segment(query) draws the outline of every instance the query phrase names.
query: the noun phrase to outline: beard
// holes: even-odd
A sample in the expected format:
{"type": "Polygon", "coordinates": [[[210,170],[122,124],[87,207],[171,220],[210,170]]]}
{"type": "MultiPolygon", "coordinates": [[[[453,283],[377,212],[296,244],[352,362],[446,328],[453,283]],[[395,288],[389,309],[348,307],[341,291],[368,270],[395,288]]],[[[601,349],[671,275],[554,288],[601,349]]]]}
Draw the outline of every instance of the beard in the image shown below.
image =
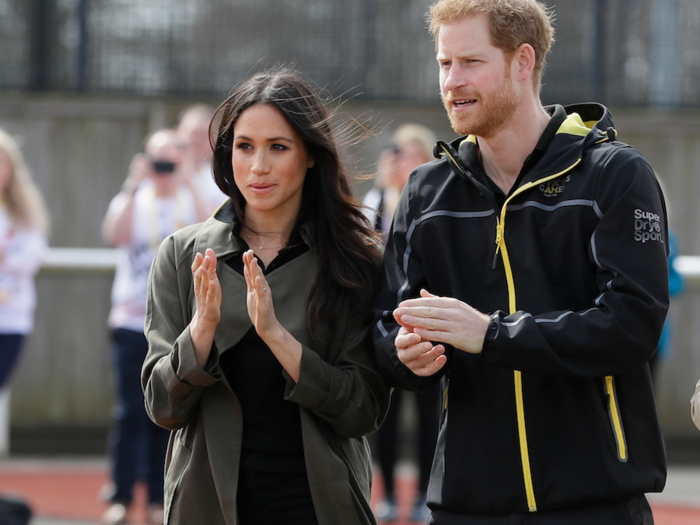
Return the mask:
{"type": "Polygon", "coordinates": [[[494,135],[504,127],[512,118],[517,108],[519,100],[514,88],[513,83],[506,74],[501,85],[490,94],[478,96],[479,109],[477,113],[471,115],[454,111],[452,103],[454,99],[467,98],[472,98],[471,95],[463,96],[458,93],[451,93],[446,97],[441,97],[447,113],[453,130],[460,135],[473,135],[484,138],[488,138],[494,135]]]}

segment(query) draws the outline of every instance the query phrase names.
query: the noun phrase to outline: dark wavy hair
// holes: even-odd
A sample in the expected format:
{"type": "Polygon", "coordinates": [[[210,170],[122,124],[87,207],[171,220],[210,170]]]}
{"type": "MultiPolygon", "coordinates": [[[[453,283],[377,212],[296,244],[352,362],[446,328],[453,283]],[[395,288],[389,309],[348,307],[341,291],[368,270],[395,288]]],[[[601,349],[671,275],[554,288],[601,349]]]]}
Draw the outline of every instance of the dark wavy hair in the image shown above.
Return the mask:
{"type": "Polygon", "coordinates": [[[338,315],[343,304],[355,305],[354,311],[369,316],[369,303],[374,296],[378,283],[379,241],[362,213],[360,204],[353,196],[351,183],[339,154],[330,115],[321,97],[298,72],[288,67],[277,67],[253,76],[239,85],[217,110],[212,121],[213,163],[214,178],[219,188],[231,198],[238,218],[245,224],[245,199],[234,182],[232,162],[234,127],[241,114],[249,107],[260,104],[275,107],[301,138],[308,153],[315,163],[306,173],[297,223],[310,223],[313,247],[317,252],[319,260],[318,270],[307,294],[307,325],[310,333],[318,342],[325,339],[316,320],[326,318],[332,323],[338,315]]]}

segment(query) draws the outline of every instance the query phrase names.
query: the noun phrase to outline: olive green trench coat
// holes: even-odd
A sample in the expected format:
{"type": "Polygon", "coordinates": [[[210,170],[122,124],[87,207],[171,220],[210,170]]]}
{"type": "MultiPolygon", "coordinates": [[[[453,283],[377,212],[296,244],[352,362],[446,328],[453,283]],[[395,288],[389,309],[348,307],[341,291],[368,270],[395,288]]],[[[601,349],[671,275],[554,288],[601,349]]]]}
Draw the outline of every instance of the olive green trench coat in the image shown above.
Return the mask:
{"type": "MultiPolygon", "coordinates": [[[[246,308],[246,284],[244,278],[225,263],[226,258],[242,249],[232,232],[233,210],[229,202],[206,222],[183,229],[166,239],[159,249],[151,271],[145,329],[150,347],[141,372],[147,411],[154,422],[172,431],[166,459],[165,486],[165,524],[234,525],[238,523],[236,509],[237,487],[242,434],[242,414],[240,404],[219,366],[219,355],[238,342],[252,326],[246,308]],[[209,361],[203,369],[197,365],[188,326],[196,308],[190,267],[195,253],[203,251],[211,247],[218,256],[217,272],[222,288],[222,314],[209,361]]],[[[305,460],[312,498],[320,525],[363,525],[376,523],[370,508],[371,458],[365,436],[378,428],[388,407],[389,390],[382,382],[369,356],[366,322],[354,322],[351,315],[342,315],[334,327],[323,327],[329,336],[323,346],[313,341],[306,328],[305,294],[318,266],[314,248],[266,275],[273,297],[275,312],[280,322],[303,346],[300,377],[297,384],[284,372],[287,384],[284,398],[299,405],[305,460]]]]}

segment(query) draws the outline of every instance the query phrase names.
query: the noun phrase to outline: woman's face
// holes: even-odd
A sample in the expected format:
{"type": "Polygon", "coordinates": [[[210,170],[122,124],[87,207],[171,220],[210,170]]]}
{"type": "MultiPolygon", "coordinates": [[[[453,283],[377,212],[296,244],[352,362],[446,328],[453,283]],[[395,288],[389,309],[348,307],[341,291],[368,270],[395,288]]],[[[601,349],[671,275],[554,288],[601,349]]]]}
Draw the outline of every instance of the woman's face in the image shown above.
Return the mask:
{"type": "Polygon", "coordinates": [[[13,166],[7,153],[0,148],[0,195],[4,195],[10,183],[13,172],[13,166]]]}
{"type": "Polygon", "coordinates": [[[273,106],[257,104],[250,107],[243,111],[234,125],[232,159],[232,164],[235,183],[246,201],[246,215],[261,214],[290,217],[297,215],[301,204],[302,190],[307,169],[313,166],[313,161],[308,154],[302,140],[277,109],[273,106]]]}

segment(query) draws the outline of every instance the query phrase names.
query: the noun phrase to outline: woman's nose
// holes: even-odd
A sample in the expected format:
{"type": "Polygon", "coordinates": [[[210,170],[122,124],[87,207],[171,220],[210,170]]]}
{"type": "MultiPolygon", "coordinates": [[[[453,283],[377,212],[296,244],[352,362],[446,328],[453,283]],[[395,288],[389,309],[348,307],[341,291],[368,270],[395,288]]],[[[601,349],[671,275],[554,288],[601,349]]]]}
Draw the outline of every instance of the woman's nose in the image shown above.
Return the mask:
{"type": "Polygon", "coordinates": [[[270,168],[268,160],[266,155],[262,152],[256,152],[251,169],[252,172],[256,174],[265,174],[269,172],[270,168]]]}

